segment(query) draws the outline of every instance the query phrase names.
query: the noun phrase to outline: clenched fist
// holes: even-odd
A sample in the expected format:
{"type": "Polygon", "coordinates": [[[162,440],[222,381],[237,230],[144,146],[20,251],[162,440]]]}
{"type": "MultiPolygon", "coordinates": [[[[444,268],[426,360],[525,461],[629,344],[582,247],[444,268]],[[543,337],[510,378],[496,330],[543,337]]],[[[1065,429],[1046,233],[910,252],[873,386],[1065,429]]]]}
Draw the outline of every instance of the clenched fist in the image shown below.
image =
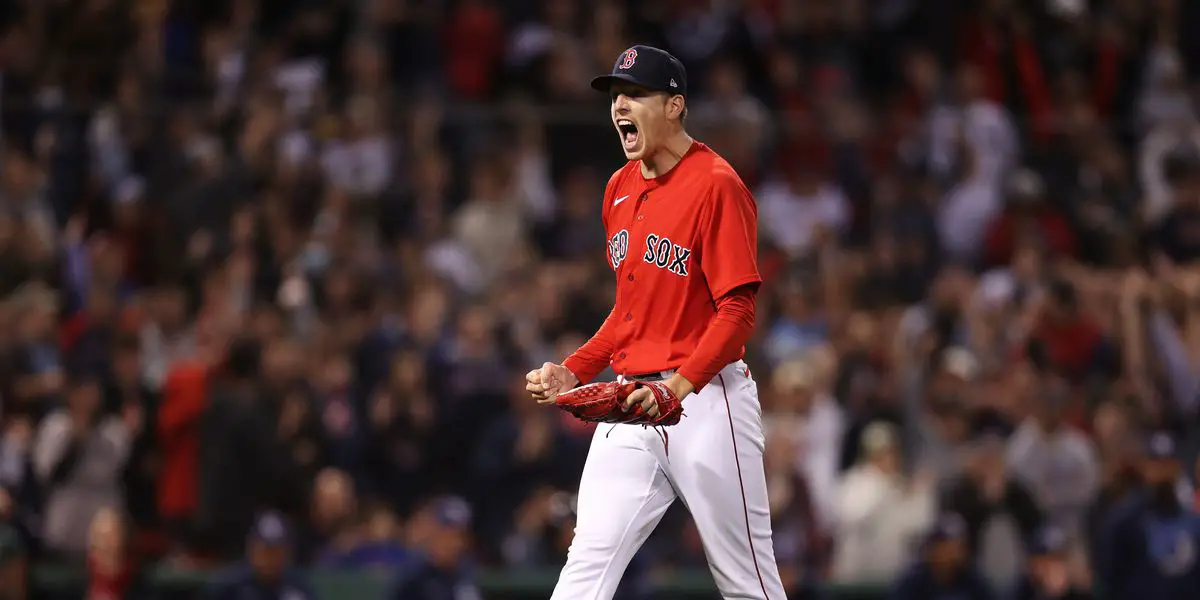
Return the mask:
{"type": "Polygon", "coordinates": [[[575,375],[563,365],[547,362],[539,369],[530,371],[526,376],[527,382],[526,388],[535,400],[541,404],[553,404],[558,395],[575,387],[579,382],[575,375]]]}

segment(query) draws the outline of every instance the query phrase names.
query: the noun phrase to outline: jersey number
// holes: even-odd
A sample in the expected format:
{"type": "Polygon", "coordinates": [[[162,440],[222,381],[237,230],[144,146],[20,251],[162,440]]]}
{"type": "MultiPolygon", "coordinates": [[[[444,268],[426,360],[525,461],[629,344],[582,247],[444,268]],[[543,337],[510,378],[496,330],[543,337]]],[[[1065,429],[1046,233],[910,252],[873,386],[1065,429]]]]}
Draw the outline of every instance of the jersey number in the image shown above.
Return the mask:
{"type": "Polygon", "coordinates": [[[688,276],[687,262],[691,254],[691,250],[674,243],[669,238],[661,237],[656,234],[649,234],[646,239],[646,251],[643,257],[644,262],[666,269],[680,276],[688,276]]]}

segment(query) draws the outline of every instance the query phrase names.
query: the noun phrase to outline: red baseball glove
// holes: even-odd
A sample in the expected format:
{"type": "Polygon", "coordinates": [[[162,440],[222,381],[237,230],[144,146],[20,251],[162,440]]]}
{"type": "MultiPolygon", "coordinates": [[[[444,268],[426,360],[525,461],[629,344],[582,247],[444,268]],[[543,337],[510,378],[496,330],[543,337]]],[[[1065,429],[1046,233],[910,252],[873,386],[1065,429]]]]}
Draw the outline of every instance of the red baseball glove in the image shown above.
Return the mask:
{"type": "Polygon", "coordinates": [[[578,387],[559,395],[555,402],[557,406],[584,421],[604,423],[621,423],[670,426],[678,423],[683,413],[681,401],[662,381],[654,382],[631,382],[627,383],[609,382],[594,383],[578,387]],[[635,404],[625,411],[625,402],[631,393],[641,387],[648,388],[657,407],[657,415],[652,416],[639,404],[635,404]]]}

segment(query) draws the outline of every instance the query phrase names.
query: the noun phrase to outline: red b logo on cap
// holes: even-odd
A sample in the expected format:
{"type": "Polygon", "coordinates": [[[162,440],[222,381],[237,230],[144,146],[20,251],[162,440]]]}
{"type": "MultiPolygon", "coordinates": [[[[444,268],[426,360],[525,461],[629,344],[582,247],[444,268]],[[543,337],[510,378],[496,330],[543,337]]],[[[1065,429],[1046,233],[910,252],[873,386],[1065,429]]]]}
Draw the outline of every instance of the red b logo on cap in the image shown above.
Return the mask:
{"type": "Polygon", "coordinates": [[[619,66],[620,69],[629,69],[634,65],[637,55],[636,49],[630,48],[623,55],[622,60],[619,66]]]}

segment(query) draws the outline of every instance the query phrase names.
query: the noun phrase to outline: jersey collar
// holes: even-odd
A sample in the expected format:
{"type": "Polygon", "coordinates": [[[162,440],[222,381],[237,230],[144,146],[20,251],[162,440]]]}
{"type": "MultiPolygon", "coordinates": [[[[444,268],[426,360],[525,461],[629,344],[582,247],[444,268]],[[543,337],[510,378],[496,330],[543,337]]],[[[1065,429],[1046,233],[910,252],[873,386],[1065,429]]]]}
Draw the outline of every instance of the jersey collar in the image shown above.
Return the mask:
{"type": "Polygon", "coordinates": [[[637,170],[638,175],[642,178],[647,190],[652,190],[668,184],[675,174],[680,172],[686,161],[698,152],[708,147],[697,140],[693,139],[691,144],[687,150],[676,165],[667,172],[654,178],[647,178],[642,174],[639,160],[639,166],[637,170]]]}

